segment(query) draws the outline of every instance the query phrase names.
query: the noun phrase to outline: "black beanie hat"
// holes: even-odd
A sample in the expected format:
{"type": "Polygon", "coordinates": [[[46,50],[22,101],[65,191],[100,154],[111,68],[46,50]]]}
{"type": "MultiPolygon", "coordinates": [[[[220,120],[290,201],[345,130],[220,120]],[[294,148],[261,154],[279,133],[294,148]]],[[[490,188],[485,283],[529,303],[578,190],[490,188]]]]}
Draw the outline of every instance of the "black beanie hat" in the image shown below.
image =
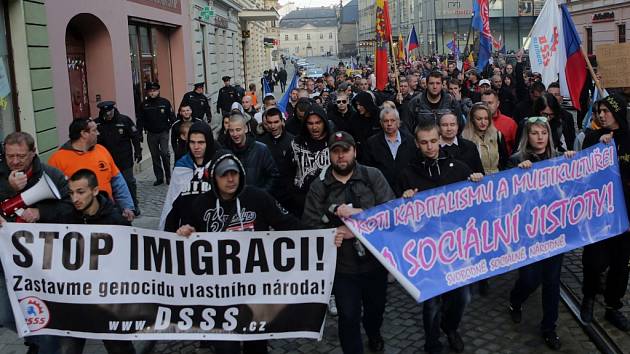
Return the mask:
{"type": "Polygon", "coordinates": [[[602,99],[597,102],[598,109],[602,105],[604,105],[610,110],[620,127],[624,131],[628,131],[627,110],[627,101],[621,95],[617,94],[612,94],[602,99]]]}

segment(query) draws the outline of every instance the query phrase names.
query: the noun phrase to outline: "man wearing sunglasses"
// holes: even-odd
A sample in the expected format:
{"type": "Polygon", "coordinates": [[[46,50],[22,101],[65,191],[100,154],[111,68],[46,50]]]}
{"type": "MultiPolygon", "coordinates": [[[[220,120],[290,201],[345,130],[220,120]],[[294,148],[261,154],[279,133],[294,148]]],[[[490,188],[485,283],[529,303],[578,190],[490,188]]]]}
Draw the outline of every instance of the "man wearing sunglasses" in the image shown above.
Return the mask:
{"type": "Polygon", "coordinates": [[[348,94],[344,91],[339,91],[336,95],[336,99],[332,105],[332,102],[328,105],[327,114],[328,118],[333,122],[337,130],[348,131],[350,127],[350,119],[355,111],[350,104],[350,100],[348,94]]]}

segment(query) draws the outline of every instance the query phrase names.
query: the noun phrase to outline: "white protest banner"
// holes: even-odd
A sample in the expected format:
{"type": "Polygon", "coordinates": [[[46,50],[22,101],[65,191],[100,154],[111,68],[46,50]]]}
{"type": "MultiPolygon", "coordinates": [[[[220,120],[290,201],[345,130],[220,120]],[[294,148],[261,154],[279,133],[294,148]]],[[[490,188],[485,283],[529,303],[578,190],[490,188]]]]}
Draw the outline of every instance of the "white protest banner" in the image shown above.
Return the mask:
{"type": "Polygon", "coordinates": [[[306,338],[321,339],[325,315],[335,273],[336,255],[332,229],[307,231],[206,233],[197,233],[188,238],[165,232],[122,226],[37,224],[7,223],[0,228],[0,254],[19,336],[48,334],[100,339],[236,340],[254,340],[272,338],[306,338]]]}

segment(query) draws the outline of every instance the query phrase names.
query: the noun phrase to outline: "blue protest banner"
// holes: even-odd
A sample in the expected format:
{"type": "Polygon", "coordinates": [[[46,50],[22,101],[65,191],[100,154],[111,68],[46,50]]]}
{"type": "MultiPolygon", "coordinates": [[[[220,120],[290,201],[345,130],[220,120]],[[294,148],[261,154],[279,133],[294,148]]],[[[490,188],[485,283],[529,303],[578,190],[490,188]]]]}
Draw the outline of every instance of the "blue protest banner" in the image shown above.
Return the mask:
{"type": "Polygon", "coordinates": [[[576,154],[572,159],[561,157],[536,163],[529,169],[516,168],[485,177],[481,182],[462,182],[418,193],[412,198],[394,200],[363,212],[345,220],[346,225],[396,278],[415,299],[420,302],[456,288],[518,268],[534,262],[621,234],[629,228],[615,145],[599,144],[576,154]]]}

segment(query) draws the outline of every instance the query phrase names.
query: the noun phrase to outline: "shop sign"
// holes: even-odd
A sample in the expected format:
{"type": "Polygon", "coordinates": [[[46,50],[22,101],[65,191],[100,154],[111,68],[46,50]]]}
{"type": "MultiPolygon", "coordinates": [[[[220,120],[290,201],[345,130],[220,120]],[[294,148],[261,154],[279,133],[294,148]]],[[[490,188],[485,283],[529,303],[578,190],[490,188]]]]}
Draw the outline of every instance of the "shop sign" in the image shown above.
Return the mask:
{"type": "Polygon", "coordinates": [[[227,29],[228,27],[228,20],[221,16],[217,15],[215,16],[214,17],[215,23],[215,27],[217,27],[227,29]]]}
{"type": "Polygon", "coordinates": [[[176,13],[181,15],[181,0],[128,0],[128,1],[160,9],[176,13]]]}
{"type": "Polygon", "coordinates": [[[592,23],[610,22],[614,21],[615,17],[614,13],[615,12],[611,11],[610,12],[594,13],[592,17],[592,23]]]}
{"type": "Polygon", "coordinates": [[[204,21],[205,22],[209,22],[210,18],[214,16],[214,12],[213,8],[209,6],[205,6],[200,12],[200,19],[204,21]]]}

